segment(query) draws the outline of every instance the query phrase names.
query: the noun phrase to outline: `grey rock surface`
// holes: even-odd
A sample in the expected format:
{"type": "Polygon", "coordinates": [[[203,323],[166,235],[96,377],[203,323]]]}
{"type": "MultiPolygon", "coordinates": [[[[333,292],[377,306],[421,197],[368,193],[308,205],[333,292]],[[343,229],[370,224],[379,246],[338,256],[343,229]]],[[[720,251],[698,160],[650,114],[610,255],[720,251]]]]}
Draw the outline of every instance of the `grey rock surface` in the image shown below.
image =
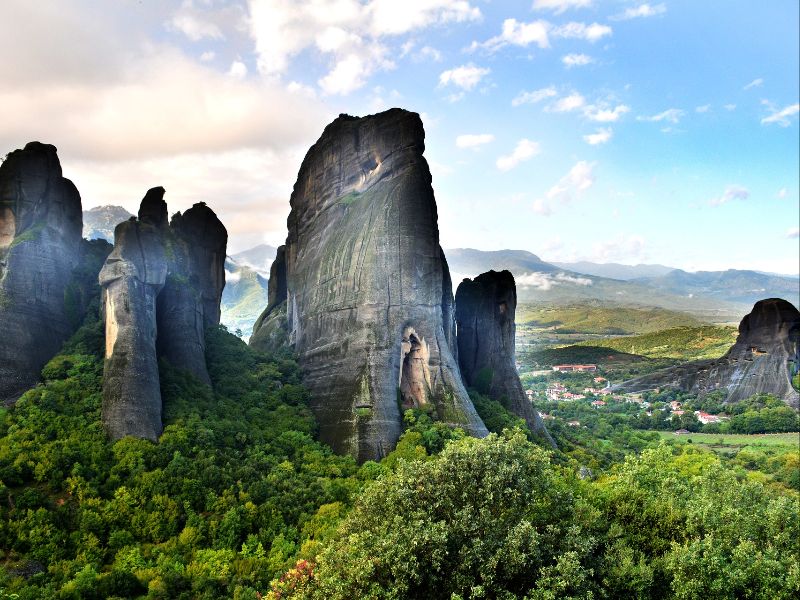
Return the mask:
{"type": "Polygon", "coordinates": [[[163,235],[158,226],[131,218],[115,227],[115,245],[99,275],[99,282],[103,289],[103,303],[105,323],[105,363],[103,383],[102,422],[111,439],[118,439],[130,435],[155,441],[161,433],[162,405],[156,349],[157,324],[156,315],[156,299],[166,280],[167,264],[163,235]]]}
{"type": "Polygon", "coordinates": [[[776,297],[756,302],[751,312],[740,321],[738,339],[727,353],[719,359],[696,361],[663,370],[625,382],[614,388],[621,391],[637,391],[658,388],[674,388],[701,395],[720,389],[727,390],[727,402],[734,403],[759,393],[769,393],[781,398],[789,405],[797,408],[800,401],[800,393],[791,386],[791,378],[800,364],[800,311],[788,301],[776,297]]]}
{"type": "Polygon", "coordinates": [[[227,240],[227,231],[212,210],[203,203],[198,203],[184,213],[175,213],[170,224],[168,271],[163,291],[158,295],[158,353],[169,361],[172,365],[189,371],[202,381],[210,385],[205,358],[205,328],[220,323],[220,303],[225,282],[224,265],[227,240]]]}
{"type": "Polygon", "coordinates": [[[196,204],[184,213],[174,215],[171,225],[166,224],[166,206],[163,187],[149,190],[142,203],[139,220],[133,218],[118,225],[115,231],[115,247],[100,273],[106,330],[106,344],[102,416],[104,426],[113,440],[127,435],[156,440],[162,429],[162,404],[159,381],[158,359],[163,357],[175,367],[188,371],[201,381],[210,384],[205,357],[205,328],[219,324],[221,295],[225,284],[224,267],[227,232],[212,210],[203,203],[196,204]]]}
{"type": "Polygon", "coordinates": [[[7,403],[15,401],[19,395],[37,382],[42,367],[57,351],[77,326],[70,304],[72,273],[81,261],[81,239],[82,219],[80,195],[72,182],[64,178],[55,146],[31,141],[24,149],[11,152],[0,166],[0,401],[7,403]]]}
{"type": "Polygon", "coordinates": [[[516,287],[513,275],[507,269],[499,272],[491,270],[472,279],[465,278],[459,285],[455,295],[458,353],[459,365],[466,385],[479,391],[498,401],[515,414],[523,418],[532,432],[548,444],[555,446],[540,416],[525,393],[517,372],[515,358],[515,315],[517,300],[516,287]]]}
{"type": "Polygon", "coordinates": [[[449,273],[439,243],[436,207],[428,165],[424,157],[424,130],[418,114],[396,109],[362,118],[343,115],[329,124],[303,161],[292,195],[285,254],[286,300],[260,318],[250,344],[257,348],[265,348],[262,328],[275,326],[272,316],[286,310],[282,318],[312,394],[311,405],[320,427],[320,438],[341,453],[349,453],[361,460],[381,458],[393,448],[402,430],[402,406],[419,406],[435,412],[441,421],[461,427],[474,436],[488,433],[464,389],[456,358],[454,308],[449,273]]]}

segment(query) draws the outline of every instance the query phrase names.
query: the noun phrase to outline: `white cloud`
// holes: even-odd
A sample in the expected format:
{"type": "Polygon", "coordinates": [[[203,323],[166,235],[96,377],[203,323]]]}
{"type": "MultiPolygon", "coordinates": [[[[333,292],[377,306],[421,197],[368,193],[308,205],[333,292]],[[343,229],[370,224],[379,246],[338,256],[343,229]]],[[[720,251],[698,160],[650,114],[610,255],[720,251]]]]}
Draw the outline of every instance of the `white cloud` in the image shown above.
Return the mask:
{"type": "Polygon", "coordinates": [[[698,106],[695,108],[695,112],[700,113],[708,113],[711,108],[711,104],[704,104],[706,105],[698,106]]]}
{"type": "Polygon", "coordinates": [[[593,0],[534,0],[532,8],[534,10],[546,10],[554,12],[556,14],[560,14],[569,9],[585,8],[591,6],[593,0]]]}
{"type": "Polygon", "coordinates": [[[436,62],[440,62],[444,59],[442,53],[438,50],[430,46],[424,46],[418,51],[413,55],[413,59],[418,62],[431,61],[436,62]]]}
{"type": "Polygon", "coordinates": [[[220,28],[215,22],[205,19],[200,13],[189,6],[184,5],[172,18],[168,23],[168,28],[181,32],[192,41],[198,41],[205,38],[216,40],[221,40],[225,38],[220,28]]]}
{"type": "Polygon", "coordinates": [[[771,114],[761,119],[761,124],[764,125],[775,123],[782,127],[788,127],[791,123],[791,118],[797,115],[800,110],[800,103],[789,105],[779,110],[770,106],[771,114]]]}
{"type": "Polygon", "coordinates": [[[353,53],[346,56],[337,62],[334,68],[325,76],[317,82],[324,93],[334,95],[334,94],[345,95],[363,86],[366,82],[365,75],[369,73],[369,68],[358,54],[353,53]]]}
{"type": "Polygon", "coordinates": [[[512,100],[511,104],[515,107],[524,104],[532,104],[540,102],[543,100],[557,95],[556,89],[551,86],[550,87],[544,88],[530,92],[522,92],[512,100]]]}
{"type": "Polygon", "coordinates": [[[278,83],[251,78],[237,79],[191,59],[170,47],[156,46],[137,55],[136,60],[122,66],[112,80],[48,87],[32,95],[27,87],[3,86],[0,90],[0,114],[13,114],[16,118],[0,120],[0,142],[4,148],[31,139],[53,141],[63,153],[74,157],[109,160],[172,155],[188,152],[214,152],[246,147],[278,149],[300,143],[306,145],[318,135],[330,115],[319,103],[290,92],[278,83]],[[286,119],[285,114],[302,115],[302,119],[286,119]]]}
{"type": "Polygon", "coordinates": [[[540,147],[538,142],[523,138],[518,143],[510,155],[501,156],[497,159],[496,164],[497,168],[502,171],[507,171],[515,167],[520,163],[528,160],[540,152],[540,147]]]}
{"type": "Polygon", "coordinates": [[[776,195],[777,199],[784,199],[787,197],[788,191],[786,187],[782,187],[784,188],[779,189],[776,195]]]}
{"type": "Polygon", "coordinates": [[[732,103],[728,103],[723,106],[726,110],[731,111],[735,110],[737,105],[732,103]]]}
{"type": "Polygon", "coordinates": [[[595,180],[593,170],[596,163],[590,163],[586,161],[578,161],[570,170],[567,174],[563,177],[553,186],[548,191],[546,195],[547,199],[563,203],[569,202],[587,190],[593,185],[595,180]]]}
{"type": "Polygon", "coordinates": [[[753,88],[760,87],[762,86],[764,82],[764,78],[757,78],[752,81],[744,86],[742,89],[745,90],[749,90],[753,88]]]}
{"type": "Polygon", "coordinates": [[[640,121],[659,122],[664,121],[676,124],[680,121],[681,117],[685,114],[684,111],[676,108],[670,108],[660,113],[650,116],[640,116],[636,119],[640,121]]]}
{"type": "Polygon", "coordinates": [[[606,25],[602,25],[596,22],[589,25],[578,22],[571,22],[566,24],[552,29],[552,35],[555,37],[581,39],[594,43],[604,37],[612,35],[613,31],[611,27],[606,25]]]}
{"type": "Polygon", "coordinates": [[[598,145],[603,144],[609,141],[612,137],[613,133],[611,128],[601,128],[596,131],[596,133],[583,136],[584,141],[591,145],[598,145]]]}
{"type": "Polygon", "coordinates": [[[328,94],[347,94],[364,85],[373,73],[395,67],[384,39],[451,22],[475,21],[481,18],[480,10],[466,0],[417,0],[401,3],[391,0],[371,0],[364,2],[357,0],[248,0],[250,33],[255,43],[259,72],[269,76],[281,75],[287,71],[291,59],[305,49],[314,46],[332,59],[332,70],[318,82],[328,94]]]}
{"type": "Polygon", "coordinates": [[[620,235],[613,239],[597,243],[593,245],[591,259],[596,261],[603,262],[617,261],[621,262],[632,263],[638,262],[642,259],[646,245],[645,239],[639,235],[620,235]]]}
{"type": "Polygon", "coordinates": [[[470,46],[471,50],[483,48],[490,52],[494,52],[508,45],[525,47],[535,43],[540,48],[546,48],[550,47],[548,35],[551,25],[547,21],[539,20],[528,23],[520,22],[512,17],[503,21],[501,33],[482,43],[475,42],[470,46]]]}
{"type": "Polygon", "coordinates": [[[591,56],[584,54],[580,54],[572,53],[566,55],[562,57],[562,63],[568,68],[580,66],[584,66],[595,62],[591,56]]]}
{"type": "Polygon", "coordinates": [[[611,109],[602,107],[588,106],[584,114],[589,120],[602,123],[617,122],[622,115],[630,111],[630,109],[627,105],[621,104],[611,109]]]}
{"type": "Polygon", "coordinates": [[[242,79],[247,76],[248,70],[245,64],[239,60],[235,60],[231,65],[227,74],[238,79],[242,79]]]}
{"type": "Polygon", "coordinates": [[[473,89],[481,80],[484,77],[490,73],[490,69],[486,68],[478,67],[471,63],[456,68],[445,71],[440,74],[439,80],[440,86],[454,85],[464,90],[469,91],[473,89]]]}
{"type": "Polygon", "coordinates": [[[517,285],[521,287],[531,287],[541,291],[547,291],[551,289],[555,286],[569,284],[583,286],[589,286],[593,285],[593,281],[588,277],[577,277],[562,272],[554,273],[533,272],[531,273],[525,273],[515,278],[517,285]]]}
{"type": "Polygon", "coordinates": [[[570,112],[584,107],[586,104],[585,98],[579,93],[573,93],[568,96],[562,97],[549,108],[552,112],[570,112]]]}
{"type": "Polygon", "coordinates": [[[721,196],[711,199],[708,203],[712,206],[719,206],[733,200],[745,200],[750,197],[750,193],[748,189],[738,185],[728,185],[721,196]]]}
{"type": "Polygon", "coordinates": [[[211,61],[216,57],[216,53],[212,51],[205,51],[207,52],[203,52],[200,56],[200,60],[204,62],[208,62],[211,61]]]}
{"type": "Polygon", "coordinates": [[[800,228],[797,227],[793,227],[788,230],[785,237],[791,239],[800,237],[800,228]]]}
{"type": "Polygon", "coordinates": [[[638,6],[628,8],[620,14],[610,17],[614,20],[628,20],[638,18],[644,18],[651,17],[663,14],[666,12],[666,8],[665,4],[651,5],[647,3],[644,3],[638,6]]]}
{"type": "MultiPolygon", "coordinates": [[[[363,7],[369,19],[369,30],[374,36],[387,35],[397,35],[435,25],[453,22],[457,23],[480,20],[482,16],[479,7],[474,7],[467,0],[408,0],[402,3],[395,0],[372,0],[363,7]]],[[[314,5],[320,0],[312,0],[309,4],[314,5]]],[[[344,1],[338,0],[337,5],[344,1]]]]}
{"type": "Polygon", "coordinates": [[[457,136],[455,143],[457,147],[463,149],[476,149],[495,140],[495,136],[491,134],[465,134],[457,136]]]}

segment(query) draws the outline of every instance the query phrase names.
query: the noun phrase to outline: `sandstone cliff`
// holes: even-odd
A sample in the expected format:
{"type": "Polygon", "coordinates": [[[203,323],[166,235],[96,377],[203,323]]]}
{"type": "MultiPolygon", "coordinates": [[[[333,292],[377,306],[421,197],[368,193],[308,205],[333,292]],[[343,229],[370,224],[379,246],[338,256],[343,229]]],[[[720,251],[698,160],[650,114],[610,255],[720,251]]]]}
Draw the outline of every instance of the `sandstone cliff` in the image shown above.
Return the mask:
{"type": "Polygon", "coordinates": [[[623,391],[636,391],[661,387],[679,389],[700,395],[719,389],[727,390],[727,402],[737,402],[758,393],[769,393],[781,398],[796,409],[800,400],[800,394],[791,386],[791,378],[800,364],[800,312],[790,303],[782,299],[773,298],[757,302],[750,313],[742,319],[737,340],[727,353],[719,359],[692,362],[628,381],[614,388],[623,391]]]}
{"type": "Polygon", "coordinates": [[[73,270],[81,263],[81,241],[82,219],[80,195],[72,182],[64,178],[55,146],[32,142],[23,149],[11,152],[0,166],[0,402],[13,402],[20,394],[38,381],[41,367],[58,351],[65,340],[75,329],[81,307],[75,305],[75,288],[71,287],[73,270]]]}
{"type": "Polygon", "coordinates": [[[266,348],[264,327],[279,331],[283,322],[290,344],[298,354],[320,429],[320,438],[339,452],[354,454],[359,460],[380,458],[392,449],[401,431],[402,409],[413,406],[431,410],[444,422],[463,427],[473,435],[487,434],[462,384],[456,357],[454,309],[449,273],[438,239],[437,213],[428,165],[424,158],[424,131],[418,115],[397,108],[377,115],[361,118],[342,115],[329,125],[303,161],[292,195],[284,262],[277,258],[275,269],[285,269],[286,289],[270,281],[270,297],[280,301],[260,317],[250,343],[257,348],[266,348]]]}
{"type": "Polygon", "coordinates": [[[547,431],[541,418],[531,402],[526,396],[517,372],[515,360],[515,313],[517,301],[516,287],[513,275],[507,270],[496,272],[492,270],[471,279],[464,279],[458,287],[455,298],[459,365],[466,385],[472,387],[498,401],[515,414],[523,418],[533,433],[553,447],[554,443],[547,431]]]}
{"type": "Polygon", "coordinates": [[[139,212],[139,218],[120,223],[115,230],[115,245],[100,274],[99,280],[102,287],[106,337],[102,416],[105,429],[114,440],[129,435],[156,440],[161,432],[162,403],[159,384],[158,359],[163,357],[176,367],[188,371],[205,383],[210,383],[205,360],[205,329],[219,323],[219,306],[224,285],[224,262],[227,232],[212,210],[202,203],[196,204],[182,215],[177,213],[169,226],[163,188],[153,188],[147,192],[139,212]]]}

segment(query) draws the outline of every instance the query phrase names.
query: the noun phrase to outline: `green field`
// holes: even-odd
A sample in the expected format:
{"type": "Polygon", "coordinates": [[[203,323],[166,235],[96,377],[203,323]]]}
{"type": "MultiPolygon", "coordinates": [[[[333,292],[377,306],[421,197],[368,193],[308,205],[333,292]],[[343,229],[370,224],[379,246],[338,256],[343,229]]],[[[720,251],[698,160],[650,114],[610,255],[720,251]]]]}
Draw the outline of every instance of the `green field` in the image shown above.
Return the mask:
{"type": "Polygon", "coordinates": [[[733,327],[708,325],[696,327],[677,327],[639,335],[581,342],[575,345],[607,348],[616,351],[649,358],[671,358],[685,360],[695,360],[720,357],[734,344],[737,334],[737,329],[733,327]]]}
{"type": "Polygon", "coordinates": [[[800,451],[800,433],[756,434],[717,434],[693,433],[678,435],[668,431],[657,431],[660,437],[680,443],[685,444],[690,442],[695,445],[706,447],[722,454],[733,454],[743,449],[767,451],[771,452],[795,449],[800,451]]]}
{"type": "Polygon", "coordinates": [[[548,306],[522,304],[517,307],[516,320],[518,326],[535,329],[544,329],[559,333],[577,333],[611,335],[640,334],[653,332],[676,327],[697,327],[703,324],[692,316],[685,313],[652,307],[615,307],[590,305],[548,306]]]}

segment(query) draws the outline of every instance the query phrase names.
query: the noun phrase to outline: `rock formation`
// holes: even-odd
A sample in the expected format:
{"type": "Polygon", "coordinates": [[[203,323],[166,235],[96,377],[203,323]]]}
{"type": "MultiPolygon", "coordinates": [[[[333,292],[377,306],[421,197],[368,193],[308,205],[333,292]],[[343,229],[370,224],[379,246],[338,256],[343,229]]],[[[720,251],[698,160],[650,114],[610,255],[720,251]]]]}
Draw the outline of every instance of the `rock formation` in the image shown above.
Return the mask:
{"type": "Polygon", "coordinates": [[[800,395],[791,385],[791,378],[800,365],[800,311],[784,299],[772,298],[757,302],[750,313],[741,320],[737,340],[727,353],[719,359],[698,361],[663,370],[628,381],[614,388],[623,391],[637,391],[656,388],[674,388],[700,395],[720,389],[727,391],[727,402],[734,403],[759,393],[770,393],[780,398],[797,409],[800,395]]]}
{"type": "Polygon", "coordinates": [[[12,402],[23,392],[37,382],[42,366],[54,355],[76,327],[80,316],[73,305],[75,290],[71,287],[73,271],[81,262],[81,241],[82,219],[80,195],[72,182],[64,178],[55,146],[31,141],[24,149],[11,152],[0,166],[0,402],[12,402]]]}
{"type": "Polygon", "coordinates": [[[554,443],[547,431],[541,418],[524,391],[517,372],[515,360],[515,313],[517,300],[514,276],[507,269],[500,272],[491,270],[472,279],[464,279],[458,287],[455,297],[458,353],[458,361],[465,384],[498,401],[515,414],[523,418],[533,433],[553,447],[554,443]]]}
{"type": "Polygon", "coordinates": [[[392,449],[401,431],[403,408],[414,406],[433,411],[441,421],[459,426],[475,436],[488,433],[464,389],[456,359],[454,305],[448,268],[438,241],[437,213],[428,166],[424,158],[424,131],[418,115],[397,108],[362,119],[344,115],[331,122],[304,159],[292,194],[286,246],[274,265],[277,281],[270,280],[270,297],[278,300],[260,317],[250,343],[257,348],[269,348],[265,328],[275,333],[283,327],[303,369],[320,429],[320,438],[339,452],[353,454],[360,460],[380,458],[392,449]],[[281,274],[284,267],[286,285],[284,293],[281,274]]]}
{"type": "Polygon", "coordinates": [[[203,382],[210,383],[205,360],[205,328],[219,323],[219,308],[224,282],[224,266],[227,232],[211,209],[201,202],[182,214],[177,213],[169,226],[163,188],[153,188],[147,192],[139,212],[139,218],[120,223],[114,231],[116,243],[100,274],[106,329],[106,339],[102,418],[106,430],[114,440],[129,435],[156,440],[161,432],[162,404],[159,385],[158,358],[163,357],[176,367],[190,372],[203,382]]]}

